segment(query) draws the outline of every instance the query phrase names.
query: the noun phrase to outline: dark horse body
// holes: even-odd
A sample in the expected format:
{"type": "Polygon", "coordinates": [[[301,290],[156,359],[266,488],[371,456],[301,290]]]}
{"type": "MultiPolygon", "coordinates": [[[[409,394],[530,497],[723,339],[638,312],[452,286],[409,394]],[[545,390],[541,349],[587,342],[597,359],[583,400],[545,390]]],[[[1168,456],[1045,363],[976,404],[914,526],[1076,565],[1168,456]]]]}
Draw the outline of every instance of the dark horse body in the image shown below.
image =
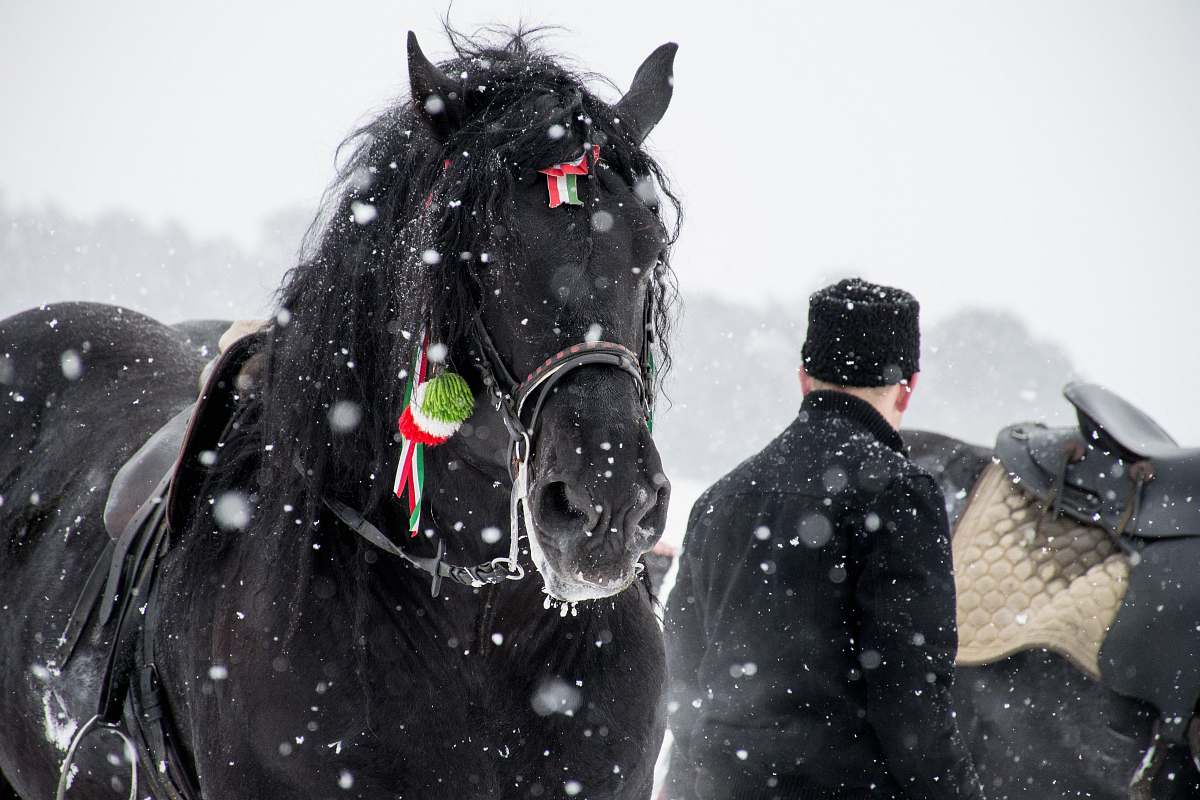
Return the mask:
{"type": "MultiPolygon", "coordinates": [[[[461,43],[450,79],[409,45],[415,103],[392,109],[369,129],[348,168],[317,250],[290,275],[268,343],[266,381],[243,394],[239,423],[160,568],[156,652],[170,717],[204,798],[356,797],[648,797],[663,727],[664,658],[651,598],[632,565],[657,539],[668,493],[631,379],[615,370],[582,369],[560,382],[546,404],[531,467],[532,517],[545,559],[522,580],[474,589],[448,585],[432,598],[428,576],[362,542],[321,509],[322,494],[353,503],[405,548],[431,556],[440,537],[453,563],[472,564],[503,555],[510,530],[504,428],[484,401],[457,437],[427,454],[425,535],[408,541],[405,510],[390,496],[399,390],[423,321],[479,397],[485,390],[469,371],[467,320],[478,313],[518,376],[601,325],[606,338],[638,352],[647,310],[661,318],[669,237],[638,181],[658,172],[638,146],[667,105],[672,47],[647,61],[622,104],[604,107],[554,62],[531,52],[519,36],[497,50],[461,43]],[[546,184],[536,169],[575,157],[585,142],[602,144],[601,161],[581,189],[585,206],[546,209],[546,184]],[[562,599],[591,600],[560,612],[543,607],[551,576],[570,589],[562,599]],[[353,431],[327,420],[342,399],[359,412],[353,431]],[[234,503],[234,520],[211,510],[223,500],[234,503]],[[306,484],[292,467],[296,460],[310,468],[306,484]],[[427,253],[444,254],[440,272],[427,253]]],[[[110,631],[94,623],[65,665],[57,640],[107,536],[100,523],[106,492],[116,468],[159,426],[194,399],[202,360],[187,335],[134,312],[101,305],[63,303],[0,320],[0,797],[52,798],[66,744],[94,710],[110,631]]],[[[81,746],[68,797],[125,796],[129,771],[119,740],[98,734],[81,746]]]]}
{"type": "MultiPolygon", "coordinates": [[[[993,665],[959,668],[956,689],[958,717],[964,736],[969,742],[990,798],[1041,800],[1092,798],[1096,800],[1129,800],[1128,785],[1150,743],[1156,711],[1145,703],[1117,694],[1073,667],[1066,659],[1047,651],[1023,652],[993,665]]],[[[937,478],[948,500],[952,526],[963,510],[975,481],[991,458],[991,451],[937,434],[918,431],[904,434],[912,456],[937,478]]],[[[1183,748],[1172,748],[1153,785],[1154,800],[1177,800],[1200,797],[1200,776],[1190,763],[1183,748]]]]}

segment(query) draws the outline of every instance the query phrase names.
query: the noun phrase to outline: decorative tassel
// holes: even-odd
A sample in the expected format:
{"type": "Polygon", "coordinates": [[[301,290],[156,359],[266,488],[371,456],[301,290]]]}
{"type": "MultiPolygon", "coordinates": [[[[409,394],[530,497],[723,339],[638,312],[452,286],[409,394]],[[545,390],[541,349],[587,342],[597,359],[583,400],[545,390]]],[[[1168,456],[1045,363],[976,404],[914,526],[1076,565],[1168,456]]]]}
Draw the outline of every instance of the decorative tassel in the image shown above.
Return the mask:
{"type": "Polygon", "coordinates": [[[422,330],[404,395],[405,408],[398,422],[402,449],[393,488],[396,498],[408,497],[410,535],[415,537],[420,529],[424,483],[424,447],[442,444],[458,430],[473,411],[474,398],[465,380],[457,374],[446,371],[431,379],[427,379],[429,368],[427,352],[429,345],[428,333],[422,330]]]}
{"type": "Polygon", "coordinates": [[[474,401],[470,388],[461,376],[452,372],[444,372],[432,379],[419,385],[399,421],[400,432],[405,439],[429,446],[436,446],[445,442],[459,430],[462,424],[472,413],[474,401]]]}

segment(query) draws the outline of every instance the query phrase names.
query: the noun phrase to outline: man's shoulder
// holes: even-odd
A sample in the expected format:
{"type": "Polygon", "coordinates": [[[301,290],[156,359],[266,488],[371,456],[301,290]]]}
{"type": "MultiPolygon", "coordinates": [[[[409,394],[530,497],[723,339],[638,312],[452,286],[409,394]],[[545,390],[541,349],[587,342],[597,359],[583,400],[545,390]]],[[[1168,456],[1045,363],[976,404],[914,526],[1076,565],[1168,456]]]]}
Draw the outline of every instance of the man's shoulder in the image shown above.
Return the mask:
{"type": "Polygon", "coordinates": [[[794,421],[760,450],[744,460],[709,487],[701,496],[697,503],[735,495],[787,493],[801,488],[801,483],[797,481],[796,463],[805,450],[802,432],[794,421]]]}
{"type": "Polygon", "coordinates": [[[847,485],[857,485],[869,491],[881,491],[896,482],[933,482],[932,476],[920,465],[868,433],[836,417],[828,415],[810,415],[802,413],[760,450],[744,460],[707,489],[700,500],[747,494],[837,494],[847,485]]]}

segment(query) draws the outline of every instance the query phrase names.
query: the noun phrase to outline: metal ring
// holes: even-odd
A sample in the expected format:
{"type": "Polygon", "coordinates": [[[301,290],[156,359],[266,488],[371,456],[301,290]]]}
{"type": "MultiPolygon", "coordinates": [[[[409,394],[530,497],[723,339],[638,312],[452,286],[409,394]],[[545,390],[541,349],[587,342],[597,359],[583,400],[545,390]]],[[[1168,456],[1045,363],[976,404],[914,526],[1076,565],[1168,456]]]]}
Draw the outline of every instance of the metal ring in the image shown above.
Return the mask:
{"type": "Polygon", "coordinates": [[[525,573],[523,567],[518,563],[513,561],[507,557],[499,557],[492,560],[490,564],[493,569],[502,565],[507,573],[504,577],[508,580],[519,580],[523,578],[525,573]]]}

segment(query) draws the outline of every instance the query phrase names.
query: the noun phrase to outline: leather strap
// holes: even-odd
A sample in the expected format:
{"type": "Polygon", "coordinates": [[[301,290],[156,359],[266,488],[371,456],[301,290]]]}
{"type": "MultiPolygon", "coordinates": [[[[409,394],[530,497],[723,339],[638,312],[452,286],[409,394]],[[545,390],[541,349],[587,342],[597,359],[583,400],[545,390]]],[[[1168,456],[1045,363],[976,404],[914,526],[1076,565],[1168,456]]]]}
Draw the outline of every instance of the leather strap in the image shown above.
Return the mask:
{"type": "Polygon", "coordinates": [[[67,626],[59,640],[61,652],[61,663],[66,664],[71,658],[81,638],[87,622],[90,618],[102,590],[106,584],[107,568],[111,562],[116,544],[113,540],[109,539],[97,559],[81,594],[69,618],[67,626]]]}
{"type": "MultiPolygon", "coordinates": [[[[447,578],[463,586],[474,587],[501,583],[506,580],[520,580],[524,575],[524,570],[513,559],[501,557],[469,567],[449,564],[443,560],[445,552],[445,539],[439,539],[437,555],[433,558],[414,555],[398,547],[381,531],[355,509],[335,499],[325,497],[324,504],[341,522],[372,545],[392,555],[402,559],[433,577],[432,596],[438,596],[442,580],[447,578]]],[[[515,531],[512,535],[514,543],[517,537],[515,531]]]]}

